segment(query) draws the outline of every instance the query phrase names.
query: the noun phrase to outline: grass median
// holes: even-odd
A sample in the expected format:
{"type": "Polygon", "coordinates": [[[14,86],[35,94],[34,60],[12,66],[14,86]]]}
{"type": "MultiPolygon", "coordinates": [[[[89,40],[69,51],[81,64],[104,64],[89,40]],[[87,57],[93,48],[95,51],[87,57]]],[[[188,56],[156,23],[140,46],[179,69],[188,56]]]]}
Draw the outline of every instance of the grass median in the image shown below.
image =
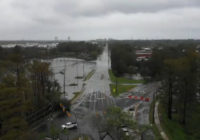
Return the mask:
{"type": "Polygon", "coordinates": [[[132,89],[136,87],[137,86],[133,84],[137,84],[144,83],[144,80],[135,80],[122,77],[117,77],[113,74],[112,70],[107,71],[109,72],[109,76],[111,81],[112,81],[113,84],[110,84],[110,86],[111,94],[116,97],[117,96],[121,94],[122,93],[127,92],[132,89]],[[117,79],[117,88],[116,90],[116,85],[115,83],[117,79]]]}
{"type": "Polygon", "coordinates": [[[76,99],[77,98],[84,92],[82,91],[78,91],[80,92],[76,92],[72,93],[74,94],[74,96],[70,101],[72,104],[76,99]]]}
{"type": "Polygon", "coordinates": [[[135,80],[122,77],[117,77],[113,74],[112,70],[109,70],[109,73],[110,79],[113,83],[114,82],[116,81],[116,77],[119,84],[121,84],[125,83],[134,84],[144,83],[146,81],[142,80],[135,80]]]}
{"type": "Polygon", "coordinates": [[[92,69],[84,79],[84,81],[86,81],[90,79],[95,72],[94,68],[93,71],[92,69]]]}
{"type": "Polygon", "coordinates": [[[116,85],[114,84],[110,84],[110,86],[111,94],[116,97],[117,96],[121,94],[122,93],[127,92],[132,89],[136,87],[136,85],[118,85],[116,90],[116,85]]]}

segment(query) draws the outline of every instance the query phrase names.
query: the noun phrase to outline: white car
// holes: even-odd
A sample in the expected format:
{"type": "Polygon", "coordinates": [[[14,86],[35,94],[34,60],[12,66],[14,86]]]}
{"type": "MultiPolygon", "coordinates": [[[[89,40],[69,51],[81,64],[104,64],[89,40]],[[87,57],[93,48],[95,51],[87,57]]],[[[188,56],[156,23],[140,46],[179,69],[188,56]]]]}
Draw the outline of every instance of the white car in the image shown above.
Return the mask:
{"type": "Polygon", "coordinates": [[[123,132],[128,132],[128,128],[127,127],[123,127],[121,128],[123,132]]]}
{"type": "Polygon", "coordinates": [[[62,125],[62,128],[65,129],[70,129],[77,128],[77,123],[73,122],[75,123],[71,122],[67,122],[67,123],[62,125]]]}

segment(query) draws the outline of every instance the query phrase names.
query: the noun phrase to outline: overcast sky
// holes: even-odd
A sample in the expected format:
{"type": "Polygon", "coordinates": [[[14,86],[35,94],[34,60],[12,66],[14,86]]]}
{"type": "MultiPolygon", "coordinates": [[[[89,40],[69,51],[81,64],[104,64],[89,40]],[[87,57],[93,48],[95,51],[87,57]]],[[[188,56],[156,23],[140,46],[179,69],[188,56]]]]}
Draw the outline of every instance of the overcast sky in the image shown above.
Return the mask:
{"type": "Polygon", "coordinates": [[[0,40],[36,39],[45,39],[52,40],[56,35],[60,39],[67,39],[68,35],[73,40],[84,40],[100,38],[131,39],[185,39],[189,38],[200,39],[200,0],[0,0],[0,40]]]}

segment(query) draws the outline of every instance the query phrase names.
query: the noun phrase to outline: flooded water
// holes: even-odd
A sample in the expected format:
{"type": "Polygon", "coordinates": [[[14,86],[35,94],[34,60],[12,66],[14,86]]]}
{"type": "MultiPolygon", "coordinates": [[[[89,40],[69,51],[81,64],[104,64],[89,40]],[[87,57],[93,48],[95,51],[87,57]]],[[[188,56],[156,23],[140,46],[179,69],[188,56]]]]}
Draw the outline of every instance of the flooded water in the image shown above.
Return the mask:
{"type": "Polygon", "coordinates": [[[79,59],[67,58],[55,58],[57,59],[53,59],[51,63],[51,67],[55,76],[55,78],[58,82],[61,87],[61,91],[64,92],[64,69],[65,71],[65,93],[66,91],[65,97],[69,99],[72,99],[74,95],[75,92],[80,92],[83,87],[84,83],[84,77],[86,77],[88,73],[96,68],[96,62],[90,62],[79,59]],[[80,78],[77,78],[78,77],[80,78]]]}
{"type": "Polygon", "coordinates": [[[64,94],[64,84],[65,86],[65,90],[66,92],[65,97],[69,99],[71,99],[74,97],[74,93],[77,92],[83,91],[83,95],[88,94],[94,92],[99,92],[104,93],[108,95],[110,95],[110,90],[109,86],[110,82],[108,71],[110,64],[108,52],[108,48],[106,45],[103,52],[96,61],[85,61],[81,59],[67,58],[57,58],[52,60],[51,63],[51,67],[55,75],[55,79],[57,80],[61,87],[61,89],[64,94]],[[95,70],[95,72],[91,78],[85,82],[83,77],[86,77],[91,70],[95,70]],[[64,69],[65,71],[65,85],[64,82],[64,69]],[[76,77],[81,77],[77,79],[76,77]]]}

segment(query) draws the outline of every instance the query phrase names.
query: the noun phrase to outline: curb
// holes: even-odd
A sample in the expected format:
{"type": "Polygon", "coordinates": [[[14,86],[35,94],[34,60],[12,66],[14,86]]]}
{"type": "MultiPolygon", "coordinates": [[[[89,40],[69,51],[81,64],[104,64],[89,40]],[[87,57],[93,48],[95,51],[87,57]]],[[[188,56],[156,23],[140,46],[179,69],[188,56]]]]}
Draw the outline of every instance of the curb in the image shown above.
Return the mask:
{"type": "Polygon", "coordinates": [[[159,101],[157,101],[155,105],[155,109],[154,116],[155,123],[160,133],[161,137],[165,140],[169,140],[169,139],[166,134],[163,130],[160,123],[158,109],[159,101]]]}

